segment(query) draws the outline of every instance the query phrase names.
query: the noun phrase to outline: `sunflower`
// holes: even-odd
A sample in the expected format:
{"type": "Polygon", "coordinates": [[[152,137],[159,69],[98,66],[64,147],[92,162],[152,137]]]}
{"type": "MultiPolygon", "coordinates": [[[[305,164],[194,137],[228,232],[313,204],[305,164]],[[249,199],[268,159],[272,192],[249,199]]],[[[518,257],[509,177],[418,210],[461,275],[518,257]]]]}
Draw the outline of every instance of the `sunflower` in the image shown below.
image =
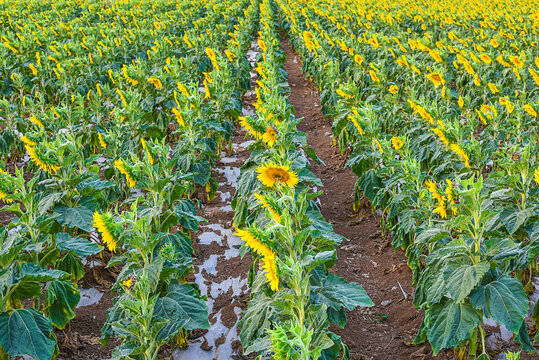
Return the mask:
{"type": "Polygon", "coordinates": [[[401,138],[397,137],[392,137],[391,142],[395,150],[399,150],[404,145],[404,141],[401,138]]]}
{"type": "Polygon", "coordinates": [[[537,168],[534,172],[534,179],[537,184],[539,184],[539,168],[537,168]]]}
{"type": "Polygon", "coordinates": [[[265,163],[257,168],[258,178],[265,186],[270,187],[274,187],[277,182],[290,187],[290,188],[294,188],[298,184],[299,180],[296,172],[290,170],[290,168],[288,165],[284,166],[278,165],[271,163],[265,163]]]}
{"type": "Polygon", "coordinates": [[[245,117],[241,116],[237,118],[240,120],[240,126],[241,126],[246,129],[248,133],[257,139],[263,139],[264,134],[260,131],[256,129],[255,128],[249,121],[251,120],[245,117]]]}
{"type": "Polygon", "coordinates": [[[523,108],[526,112],[527,113],[532,116],[535,117],[537,116],[537,113],[534,108],[530,105],[527,104],[523,106],[523,108]]]}
{"type": "Polygon", "coordinates": [[[444,145],[449,146],[449,142],[444,133],[442,129],[436,128],[432,128],[431,131],[432,131],[437,135],[444,145]]]}
{"type": "Polygon", "coordinates": [[[262,236],[257,229],[253,229],[245,230],[241,229],[237,229],[234,235],[235,235],[241,238],[241,240],[245,242],[247,246],[251,248],[253,252],[262,256],[270,256],[274,254],[272,250],[266,245],[261,241],[262,236]]]}
{"type": "Polygon", "coordinates": [[[393,94],[396,94],[397,93],[399,89],[397,85],[390,85],[388,89],[389,92],[393,94]]]}
{"type": "Polygon", "coordinates": [[[161,82],[158,78],[154,78],[150,77],[146,79],[148,80],[147,81],[153,85],[156,89],[160,90],[164,87],[163,86],[161,82]]]}
{"type": "Polygon", "coordinates": [[[431,73],[427,75],[427,78],[437,87],[444,84],[445,82],[445,81],[442,74],[438,73],[431,73]]]}
{"type": "Polygon", "coordinates": [[[181,113],[178,109],[174,108],[172,108],[172,114],[175,115],[177,123],[181,126],[185,126],[185,122],[181,113]]]}
{"type": "Polygon", "coordinates": [[[488,86],[489,88],[492,93],[493,94],[495,94],[500,91],[497,89],[496,85],[492,83],[488,83],[488,86]]]}
{"type": "Polygon", "coordinates": [[[464,105],[464,101],[461,95],[460,97],[459,95],[458,104],[461,109],[464,105]]]}
{"type": "Polygon", "coordinates": [[[127,169],[125,165],[121,159],[119,159],[114,161],[114,165],[120,172],[121,173],[125,175],[128,186],[132,188],[136,185],[137,182],[127,169]]]}
{"type": "Polygon", "coordinates": [[[277,223],[281,224],[281,215],[279,214],[280,210],[278,210],[278,208],[277,204],[268,197],[264,197],[263,195],[256,193],[255,192],[254,196],[257,200],[258,203],[261,204],[262,208],[268,209],[272,217],[277,223]]]}
{"type": "Polygon", "coordinates": [[[279,281],[277,270],[277,266],[275,260],[275,255],[273,254],[266,256],[262,259],[263,264],[262,267],[263,268],[269,284],[272,291],[278,291],[279,281]]]}
{"type": "Polygon", "coordinates": [[[43,123],[34,116],[31,116],[29,119],[31,123],[32,123],[43,129],[44,129],[44,127],[43,123]]]}
{"type": "Polygon", "coordinates": [[[100,146],[104,149],[108,148],[107,147],[107,143],[105,142],[103,137],[101,133],[98,133],[98,139],[100,146]]]}
{"type": "Polygon", "coordinates": [[[40,168],[47,173],[52,174],[57,172],[61,167],[53,163],[48,159],[47,159],[35,149],[35,148],[28,145],[24,145],[30,157],[35,164],[40,168]]]}
{"type": "Polygon", "coordinates": [[[29,138],[25,135],[24,135],[20,138],[23,143],[28,146],[33,147],[37,145],[37,142],[29,138]]]}
{"type": "Polygon", "coordinates": [[[483,53],[483,54],[480,55],[480,59],[486,64],[491,64],[492,60],[488,55],[483,53]]]}
{"type": "Polygon", "coordinates": [[[454,143],[450,145],[450,150],[461,158],[465,163],[465,167],[469,168],[470,166],[469,162],[469,158],[465,151],[457,144],[454,143]]]}
{"type": "Polygon", "coordinates": [[[266,132],[263,134],[262,139],[269,147],[273,147],[275,142],[277,141],[277,132],[270,126],[268,126],[266,132]]]}
{"type": "Polygon", "coordinates": [[[182,94],[188,97],[190,96],[190,94],[185,86],[180,82],[178,82],[177,85],[178,88],[182,94]]]}
{"type": "Polygon", "coordinates": [[[355,126],[358,131],[359,135],[361,136],[365,135],[365,132],[359,123],[356,119],[352,114],[349,114],[348,117],[352,122],[354,126],[355,126]]]}
{"type": "Polygon", "coordinates": [[[211,62],[216,71],[220,71],[220,68],[216,60],[216,56],[214,51],[210,48],[206,48],[205,51],[211,62]]]}
{"type": "Polygon", "coordinates": [[[380,80],[376,73],[372,70],[368,70],[368,73],[372,80],[373,81],[378,83],[379,81],[380,83],[380,80]]]}
{"type": "Polygon", "coordinates": [[[101,234],[103,242],[111,252],[116,252],[117,243],[113,236],[114,232],[114,226],[112,221],[110,215],[102,215],[96,210],[93,216],[93,224],[97,231],[101,234]]]}

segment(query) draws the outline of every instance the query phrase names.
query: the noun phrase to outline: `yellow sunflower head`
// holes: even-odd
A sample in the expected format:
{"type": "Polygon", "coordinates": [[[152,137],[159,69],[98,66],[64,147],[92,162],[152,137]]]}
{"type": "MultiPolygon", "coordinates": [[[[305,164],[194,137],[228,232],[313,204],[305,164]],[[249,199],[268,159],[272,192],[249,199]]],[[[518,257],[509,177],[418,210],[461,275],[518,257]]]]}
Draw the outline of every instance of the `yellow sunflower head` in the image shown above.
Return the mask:
{"type": "Polygon", "coordinates": [[[274,187],[278,183],[293,188],[297,185],[299,181],[297,173],[291,170],[289,166],[287,165],[284,166],[271,163],[265,163],[257,168],[258,178],[265,186],[270,187],[274,187]]]}

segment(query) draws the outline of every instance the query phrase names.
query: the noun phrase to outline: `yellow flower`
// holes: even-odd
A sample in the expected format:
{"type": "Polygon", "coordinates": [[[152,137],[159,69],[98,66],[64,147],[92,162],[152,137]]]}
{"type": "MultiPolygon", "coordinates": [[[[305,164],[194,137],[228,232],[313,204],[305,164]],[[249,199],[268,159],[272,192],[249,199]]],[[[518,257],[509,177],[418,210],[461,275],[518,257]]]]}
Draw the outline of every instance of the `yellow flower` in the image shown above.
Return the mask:
{"type": "Polygon", "coordinates": [[[496,84],[491,83],[488,83],[488,86],[489,88],[492,93],[492,94],[496,94],[498,91],[499,93],[499,91],[495,85],[496,84]]]}
{"type": "Polygon", "coordinates": [[[105,149],[107,148],[107,145],[101,133],[98,133],[98,140],[101,147],[105,149]]]}
{"type": "Polygon", "coordinates": [[[116,93],[119,95],[124,106],[127,107],[128,104],[126,99],[123,93],[120,89],[116,89],[116,93]]]}
{"type": "Polygon", "coordinates": [[[274,254],[272,250],[259,239],[253,230],[249,230],[237,229],[234,235],[235,235],[241,238],[241,240],[245,242],[247,246],[251,248],[253,252],[262,256],[270,256],[274,254]]]}
{"type": "Polygon", "coordinates": [[[176,116],[176,120],[179,125],[183,127],[184,125],[185,127],[185,122],[181,113],[178,109],[174,108],[172,108],[172,113],[176,116]]]}
{"type": "Polygon", "coordinates": [[[399,150],[404,144],[404,142],[401,138],[397,137],[392,137],[391,142],[395,150],[399,150]]]}
{"type": "Polygon", "coordinates": [[[537,184],[539,184],[539,168],[537,168],[534,172],[534,179],[537,184]]]}
{"type": "Polygon", "coordinates": [[[132,188],[136,185],[136,181],[126,168],[122,160],[120,159],[119,159],[114,161],[114,165],[120,172],[121,173],[125,175],[128,186],[132,188]]]}
{"type": "Polygon", "coordinates": [[[513,112],[514,107],[511,102],[510,100],[503,98],[499,98],[499,101],[501,105],[505,106],[509,114],[513,112]]]}
{"type": "Polygon", "coordinates": [[[93,216],[93,224],[102,237],[102,241],[107,247],[111,252],[116,252],[117,243],[113,236],[114,231],[110,229],[114,229],[114,227],[109,216],[102,215],[96,210],[93,216]]]}
{"type": "Polygon", "coordinates": [[[24,135],[19,139],[26,145],[33,147],[37,145],[37,142],[34,141],[28,138],[28,137],[24,135]]]}
{"type": "Polygon", "coordinates": [[[509,58],[511,62],[512,62],[515,67],[519,69],[523,67],[524,64],[520,58],[516,56],[512,55],[510,55],[509,58]]]}
{"type": "Polygon", "coordinates": [[[380,82],[380,80],[376,73],[372,70],[368,70],[368,72],[371,78],[374,82],[380,82]]]}
{"type": "Polygon", "coordinates": [[[351,95],[345,92],[340,88],[336,90],[336,93],[342,97],[346,99],[351,99],[355,96],[353,95],[351,95]]]}
{"type": "Polygon", "coordinates": [[[469,162],[469,158],[465,151],[457,144],[454,143],[450,145],[450,150],[461,158],[465,163],[465,167],[469,168],[470,166],[469,162]]]}
{"type": "Polygon", "coordinates": [[[0,191],[0,200],[4,202],[5,204],[9,204],[13,202],[13,200],[6,197],[9,196],[9,195],[1,190],[0,191]]]}
{"type": "Polygon", "coordinates": [[[236,55],[229,50],[227,50],[229,49],[225,50],[225,54],[229,60],[229,61],[233,62],[236,56],[236,55]]]}
{"type": "Polygon", "coordinates": [[[256,193],[255,192],[254,196],[257,200],[258,203],[261,204],[262,208],[267,208],[270,213],[272,217],[276,222],[280,224],[281,222],[281,217],[277,210],[273,208],[277,206],[272,206],[269,201],[260,194],[256,193]]]}
{"type": "Polygon", "coordinates": [[[530,105],[527,104],[523,106],[523,109],[530,115],[534,117],[538,116],[537,115],[537,113],[534,108],[530,105]]]}
{"type": "Polygon", "coordinates": [[[36,76],[38,73],[38,71],[36,67],[31,63],[27,66],[31,69],[33,75],[36,76]]]}
{"type": "Polygon", "coordinates": [[[478,75],[476,74],[475,73],[474,79],[474,83],[476,86],[480,86],[481,85],[481,81],[478,75]]]}
{"type": "Polygon", "coordinates": [[[438,73],[431,73],[427,75],[427,78],[437,87],[445,83],[445,81],[442,74],[438,73]]]}
{"type": "Polygon", "coordinates": [[[290,170],[290,167],[286,165],[286,166],[277,165],[272,163],[265,163],[257,168],[258,178],[265,186],[270,187],[274,187],[277,182],[290,187],[290,188],[294,188],[298,184],[299,180],[296,172],[290,170]]]}
{"type": "Polygon", "coordinates": [[[133,286],[133,281],[132,277],[130,277],[127,279],[122,281],[122,285],[127,288],[131,288],[132,284],[133,286]]]}
{"type": "Polygon", "coordinates": [[[356,119],[352,114],[349,114],[348,117],[352,122],[358,131],[359,135],[361,136],[365,135],[365,132],[359,123],[356,119]]]}
{"type": "Polygon", "coordinates": [[[277,134],[275,130],[270,126],[268,126],[266,132],[263,134],[262,139],[269,147],[273,147],[275,142],[277,141],[277,134]]]}
{"type": "Polygon", "coordinates": [[[492,40],[491,38],[490,43],[494,48],[497,48],[499,46],[499,42],[497,40],[493,39],[492,40]]]}
{"type": "Polygon", "coordinates": [[[431,131],[432,131],[437,135],[444,145],[449,146],[449,142],[444,133],[442,129],[436,128],[432,128],[431,131]]]}
{"type": "Polygon", "coordinates": [[[355,62],[360,66],[362,65],[363,61],[364,61],[362,56],[358,54],[357,53],[354,57],[355,62]]]}
{"type": "Polygon", "coordinates": [[[182,83],[178,82],[177,85],[178,88],[182,94],[188,97],[190,96],[190,94],[187,89],[182,83]]]}
{"type": "Polygon", "coordinates": [[[383,153],[383,149],[381,145],[377,139],[374,139],[376,145],[380,153],[383,153]]]}
{"type": "Polygon", "coordinates": [[[411,68],[413,71],[420,75],[421,73],[421,71],[414,65],[412,65],[411,68]]]}
{"type": "Polygon", "coordinates": [[[31,116],[29,119],[31,123],[32,123],[43,129],[44,129],[44,127],[43,123],[34,116],[31,116]]]}
{"type": "Polygon", "coordinates": [[[216,56],[214,51],[210,48],[206,48],[205,51],[211,62],[216,71],[220,71],[220,68],[216,60],[216,56]]]}
{"type": "Polygon", "coordinates": [[[390,93],[395,94],[397,93],[399,89],[397,85],[390,85],[388,90],[389,90],[390,93]]]}
{"type": "Polygon", "coordinates": [[[459,96],[458,104],[461,109],[464,105],[464,101],[462,97],[463,96],[459,96]]]}
{"type": "Polygon", "coordinates": [[[55,164],[52,164],[49,160],[41,158],[39,153],[37,152],[35,148],[25,145],[25,147],[30,157],[35,164],[40,168],[47,173],[52,174],[57,172],[57,171],[62,167],[55,164]]]}
{"type": "Polygon", "coordinates": [[[257,139],[263,139],[264,134],[259,131],[258,131],[249,123],[247,118],[242,116],[238,117],[238,119],[239,121],[240,119],[240,126],[246,129],[248,132],[249,133],[257,139]]]}
{"type": "Polygon", "coordinates": [[[263,264],[262,266],[264,270],[268,282],[272,291],[278,291],[279,281],[275,259],[275,254],[270,255],[266,256],[262,259],[263,264]]]}
{"type": "Polygon", "coordinates": [[[480,58],[485,64],[491,64],[492,60],[487,54],[482,54],[481,53],[480,58]]]}
{"type": "Polygon", "coordinates": [[[156,89],[160,90],[164,87],[163,86],[161,82],[158,78],[154,78],[150,77],[151,78],[147,78],[147,81],[153,85],[156,89]]]}

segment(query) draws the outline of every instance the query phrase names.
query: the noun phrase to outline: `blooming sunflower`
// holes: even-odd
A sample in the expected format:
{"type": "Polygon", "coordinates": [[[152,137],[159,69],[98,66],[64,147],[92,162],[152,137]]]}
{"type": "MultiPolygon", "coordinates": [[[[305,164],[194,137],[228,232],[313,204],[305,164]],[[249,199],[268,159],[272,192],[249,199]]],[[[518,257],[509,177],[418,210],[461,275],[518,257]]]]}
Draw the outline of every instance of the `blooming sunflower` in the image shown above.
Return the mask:
{"type": "Polygon", "coordinates": [[[404,145],[404,141],[401,138],[397,137],[392,137],[391,142],[395,150],[399,150],[404,145]]]}
{"type": "Polygon", "coordinates": [[[271,253],[273,254],[266,256],[262,259],[263,264],[262,267],[263,268],[269,284],[272,291],[278,291],[279,281],[277,270],[277,266],[275,260],[275,254],[271,253]]]}
{"type": "Polygon", "coordinates": [[[44,126],[42,122],[34,116],[32,116],[29,118],[30,122],[43,129],[44,129],[44,126]]]}
{"type": "Polygon", "coordinates": [[[537,113],[534,108],[530,105],[527,104],[523,106],[523,109],[530,115],[534,117],[538,116],[537,115],[537,113]]]}
{"type": "Polygon", "coordinates": [[[240,237],[242,241],[244,241],[248,247],[252,249],[254,253],[264,256],[272,255],[273,251],[266,245],[261,241],[262,235],[255,229],[250,229],[246,230],[242,229],[237,229],[234,235],[240,237]]]}
{"type": "Polygon", "coordinates": [[[290,188],[294,188],[298,184],[299,180],[296,172],[290,170],[290,167],[287,165],[284,166],[271,163],[265,163],[257,168],[258,178],[265,186],[270,187],[274,187],[277,182],[290,187],[290,188]]]}
{"type": "Polygon", "coordinates": [[[431,73],[427,75],[427,78],[437,87],[445,83],[445,81],[442,74],[438,73],[431,73]]]}
{"type": "Polygon", "coordinates": [[[174,116],[175,115],[177,123],[181,126],[185,126],[185,122],[181,113],[178,109],[174,108],[172,108],[172,112],[174,116]]]}
{"type": "Polygon", "coordinates": [[[110,215],[98,214],[100,213],[96,210],[93,216],[93,224],[97,231],[101,234],[103,242],[111,252],[116,252],[117,242],[114,238],[113,234],[115,229],[112,221],[110,215]]]}
{"type": "Polygon", "coordinates": [[[52,174],[57,172],[61,167],[61,166],[55,164],[44,156],[35,148],[28,145],[24,145],[30,157],[35,164],[40,168],[47,173],[52,174]]]}
{"type": "Polygon", "coordinates": [[[125,165],[121,159],[119,159],[114,161],[114,165],[120,172],[121,173],[125,175],[128,186],[132,188],[136,185],[137,182],[133,176],[127,169],[125,165]]]}
{"type": "Polygon", "coordinates": [[[107,143],[105,142],[103,137],[101,133],[98,133],[98,139],[100,146],[104,149],[108,148],[107,147],[107,143]]]}
{"type": "Polygon", "coordinates": [[[465,151],[457,144],[454,143],[450,145],[450,150],[461,158],[465,163],[465,167],[469,168],[470,166],[469,162],[469,158],[465,151]]]}
{"type": "Polygon", "coordinates": [[[270,198],[257,193],[255,193],[254,196],[257,200],[258,203],[261,204],[262,208],[268,209],[272,217],[277,223],[281,224],[281,215],[279,214],[280,210],[274,200],[270,198]]]}
{"type": "Polygon", "coordinates": [[[249,134],[250,134],[257,139],[263,139],[264,133],[258,129],[257,128],[257,124],[252,123],[250,118],[249,118],[241,116],[237,119],[240,121],[240,126],[241,126],[247,130],[249,134]]]}
{"type": "Polygon", "coordinates": [[[277,140],[277,132],[270,126],[268,126],[266,132],[263,134],[262,139],[269,147],[273,147],[274,145],[277,140]]]}
{"type": "Polygon", "coordinates": [[[153,85],[156,89],[160,90],[164,87],[163,86],[161,82],[158,78],[154,78],[150,77],[146,79],[148,80],[147,81],[153,85]]]}
{"type": "Polygon", "coordinates": [[[397,85],[390,85],[388,89],[389,92],[393,94],[396,94],[397,93],[399,89],[397,85]]]}

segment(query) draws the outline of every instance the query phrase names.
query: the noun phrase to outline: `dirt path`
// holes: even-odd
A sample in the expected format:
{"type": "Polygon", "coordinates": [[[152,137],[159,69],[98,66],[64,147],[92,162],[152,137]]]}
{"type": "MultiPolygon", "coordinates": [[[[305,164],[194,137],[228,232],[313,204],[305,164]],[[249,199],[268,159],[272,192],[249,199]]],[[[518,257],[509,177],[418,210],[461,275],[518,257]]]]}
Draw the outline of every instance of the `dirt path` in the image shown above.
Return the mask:
{"type": "Polygon", "coordinates": [[[352,212],[354,184],[357,178],[349,168],[342,169],[345,161],[336,147],[332,146],[331,121],[324,118],[320,110],[320,99],[315,84],[308,82],[301,70],[301,60],[294,52],[288,40],[284,39],[282,43],[287,55],[287,60],[285,65],[291,90],[290,100],[296,111],[296,116],[303,119],[297,128],[308,134],[308,143],[326,165],[312,163],[314,174],[319,177],[324,185],[324,194],[320,197],[322,212],[327,221],[333,223],[335,232],[351,240],[338,249],[338,260],[333,271],[347,280],[361,284],[375,303],[372,309],[360,309],[348,313],[348,323],[345,329],[333,327],[333,331],[343,337],[344,341],[350,348],[352,359],[431,359],[430,346],[413,347],[406,345],[412,342],[421,322],[421,315],[412,304],[413,292],[411,285],[412,276],[402,252],[394,252],[389,239],[380,237],[379,221],[371,212],[370,208],[363,207],[357,214],[352,212]]]}

